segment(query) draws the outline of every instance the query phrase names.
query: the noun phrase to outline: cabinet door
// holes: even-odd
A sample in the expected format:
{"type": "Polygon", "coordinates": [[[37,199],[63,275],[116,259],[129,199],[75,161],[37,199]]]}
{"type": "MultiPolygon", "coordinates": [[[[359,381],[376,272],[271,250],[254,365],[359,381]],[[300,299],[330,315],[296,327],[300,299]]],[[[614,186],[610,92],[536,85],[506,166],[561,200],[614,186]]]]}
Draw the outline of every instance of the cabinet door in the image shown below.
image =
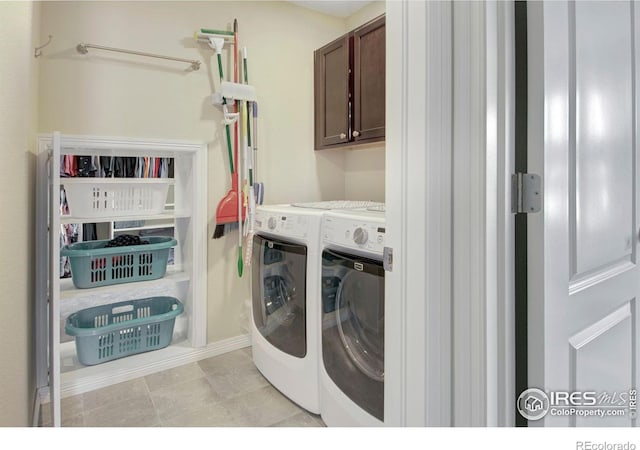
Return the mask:
{"type": "Polygon", "coordinates": [[[346,35],[315,51],[315,148],[320,149],[332,145],[349,142],[349,36],[346,35]]]}
{"type": "Polygon", "coordinates": [[[385,135],[385,17],[383,16],[353,31],[354,65],[354,96],[353,100],[354,116],[352,136],[355,142],[366,140],[382,140],[385,135]]]}

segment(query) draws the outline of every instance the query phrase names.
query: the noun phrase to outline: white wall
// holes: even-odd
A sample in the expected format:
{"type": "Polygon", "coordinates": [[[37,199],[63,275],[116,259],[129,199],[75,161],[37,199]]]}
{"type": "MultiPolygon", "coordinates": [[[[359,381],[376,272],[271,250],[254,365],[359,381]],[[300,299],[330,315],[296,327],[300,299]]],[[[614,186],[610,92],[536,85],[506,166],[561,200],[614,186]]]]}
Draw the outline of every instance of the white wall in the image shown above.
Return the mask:
{"type": "Polygon", "coordinates": [[[34,57],[34,46],[40,45],[38,33],[39,5],[26,2],[0,2],[0,95],[0,148],[3,154],[2,171],[0,178],[0,206],[3,212],[0,219],[0,253],[3,257],[0,279],[3,312],[0,329],[0,426],[25,426],[30,425],[35,385],[34,356],[34,262],[35,160],[35,129],[37,122],[37,61],[34,57]]]}
{"type": "MultiPolygon", "coordinates": [[[[366,200],[385,201],[385,144],[383,142],[362,148],[358,147],[354,150],[345,150],[345,198],[357,200],[366,200]]],[[[385,13],[385,1],[377,1],[369,4],[346,19],[346,31],[350,31],[367,22],[385,13]]]]}
{"type": "MultiPolygon", "coordinates": [[[[257,164],[258,180],[266,185],[265,204],[345,198],[344,151],[313,152],[313,51],[345,32],[345,21],[327,16],[284,2],[43,2],[41,34],[55,36],[41,62],[39,131],[58,130],[64,133],[199,140],[209,143],[208,192],[208,234],[212,236],[215,225],[215,207],[230,187],[229,168],[220,111],[208,106],[208,97],[219,83],[215,53],[206,46],[193,41],[193,32],[201,27],[230,30],[234,19],[238,18],[240,46],[248,46],[249,81],[256,86],[259,100],[259,154],[257,164]],[[81,42],[200,60],[204,63],[199,71],[187,72],[188,64],[93,50],[87,55],[79,55],[74,47],[81,42]]],[[[208,341],[212,342],[248,332],[248,310],[242,300],[250,297],[250,279],[248,270],[240,281],[237,276],[237,231],[210,242],[208,248],[208,341]]],[[[233,63],[224,50],[225,76],[229,75],[233,63]]]]}

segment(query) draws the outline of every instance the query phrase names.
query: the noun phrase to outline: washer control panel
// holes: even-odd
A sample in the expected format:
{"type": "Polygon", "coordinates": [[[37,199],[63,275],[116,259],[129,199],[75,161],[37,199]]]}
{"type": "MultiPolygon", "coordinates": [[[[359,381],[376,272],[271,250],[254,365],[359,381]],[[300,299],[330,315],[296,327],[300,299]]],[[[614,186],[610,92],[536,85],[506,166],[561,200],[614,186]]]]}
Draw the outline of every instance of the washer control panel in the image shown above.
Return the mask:
{"type": "Polygon", "coordinates": [[[301,215],[282,213],[271,211],[265,211],[257,210],[255,214],[255,230],[284,235],[292,237],[307,238],[309,234],[309,218],[301,215]]]}
{"type": "Polygon", "coordinates": [[[371,253],[382,254],[385,244],[385,222],[382,220],[378,221],[362,220],[355,217],[351,218],[328,216],[323,217],[322,234],[322,239],[327,243],[331,243],[343,247],[363,250],[371,253]]]}

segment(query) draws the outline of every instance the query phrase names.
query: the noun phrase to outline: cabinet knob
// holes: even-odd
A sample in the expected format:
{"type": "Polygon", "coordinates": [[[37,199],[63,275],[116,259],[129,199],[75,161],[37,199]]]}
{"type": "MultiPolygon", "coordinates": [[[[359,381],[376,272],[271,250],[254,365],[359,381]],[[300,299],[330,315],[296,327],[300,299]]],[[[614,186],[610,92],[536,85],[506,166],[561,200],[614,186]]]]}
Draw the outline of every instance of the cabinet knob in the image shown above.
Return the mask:
{"type": "Polygon", "coordinates": [[[341,133],[340,135],[340,139],[344,139],[348,136],[344,133],[341,133]]]}
{"type": "Polygon", "coordinates": [[[353,137],[358,137],[360,134],[358,131],[353,131],[353,137]]]}

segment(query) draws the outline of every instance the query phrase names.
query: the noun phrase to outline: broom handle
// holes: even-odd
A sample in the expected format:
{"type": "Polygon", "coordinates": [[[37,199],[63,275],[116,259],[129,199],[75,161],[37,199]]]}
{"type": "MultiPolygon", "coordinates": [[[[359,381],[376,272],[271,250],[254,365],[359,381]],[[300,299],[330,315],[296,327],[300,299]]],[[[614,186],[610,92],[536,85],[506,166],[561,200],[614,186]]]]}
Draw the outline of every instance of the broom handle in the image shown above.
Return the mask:
{"type": "MultiPolygon", "coordinates": [[[[238,233],[238,260],[237,264],[238,268],[238,276],[242,278],[243,270],[243,260],[242,241],[243,237],[242,228],[242,178],[238,178],[237,196],[238,200],[238,224],[239,228],[238,233]]],[[[234,81],[238,83],[238,69],[237,65],[238,53],[238,30],[237,19],[234,19],[234,81]]],[[[239,164],[238,151],[238,133],[239,119],[235,124],[235,145],[236,164],[238,175],[242,174],[239,164]]],[[[240,101],[235,101],[236,109],[235,113],[239,112],[239,107],[240,101]]]]}
{"type": "MultiPolygon", "coordinates": [[[[250,118],[251,104],[248,100],[246,103],[247,112],[246,110],[246,123],[247,145],[247,162],[248,174],[249,186],[253,186],[253,164],[251,151],[252,145],[251,139],[251,135],[250,118]]],[[[243,46],[243,57],[244,79],[245,84],[248,84],[247,52],[247,48],[243,46]]]]}
{"type": "MultiPolygon", "coordinates": [[[[237,25],[237,21],[238,20],[234,19],[234,82],[238,83],[237,44],[238,40],[237,25]]],[[[240,173],[239,164],[238,154],[239,138],[239,121],[236,121],[234,125],[234,151],[235,163],[238,173],[240,173]]],[[[235,107],[234,113],[239,113],[239,101],[234,101],[235,107]]]]}
{"type": "MultiPolygon", "coordinates": [[[[243,59],[244,79],[244,83],[248,85],[248,79],[247,56],[247,48],[243,46],[243,59]]],[[[248,145],[250,149],[252,145],[251,134],[251,129],[248,125],[247,131],[247,135],[248,145]]],[[[249,101],[247,101],[247,107],[248,109],[247,114],[249,114],[251,110],[251,105],[249,101]]],[[[252,175],[250,170],[249,175],[250,182],[251,184],[252,175]]]]}

